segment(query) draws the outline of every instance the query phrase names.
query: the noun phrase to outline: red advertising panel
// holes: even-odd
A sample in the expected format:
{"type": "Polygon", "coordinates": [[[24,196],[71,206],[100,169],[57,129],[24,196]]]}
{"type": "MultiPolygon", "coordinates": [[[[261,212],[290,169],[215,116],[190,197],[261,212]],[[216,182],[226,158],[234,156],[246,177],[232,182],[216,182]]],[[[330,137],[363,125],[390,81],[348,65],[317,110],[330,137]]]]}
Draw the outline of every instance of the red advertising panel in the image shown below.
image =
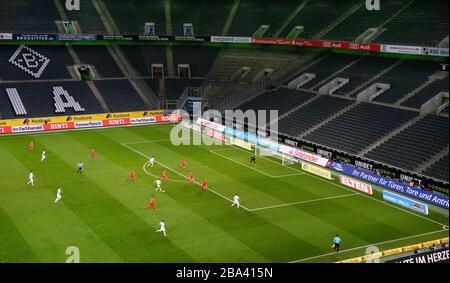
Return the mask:
{"type": "Polygon", "coordinates": [[[65,123],[60,123],[44,124],[44,131],[62,130],[69,129],[74,129],[74,122],[69,122],[65,123]]]}
{"type": "Polygon", "coordinates": [[[125,118],[123,119],[119,119],[103,120],[103,126],[116,126],[127,125],[131,124],[131,119],[129,118],[125,118]]]}
{"type": "Polygon", "coordinates": [[[352,188],[368,194],[371,195],[373,194],[372,186],[369,184],[367,184],[358,180],[344,176],[341,175],[339,178],[341,184],[352,188]]]}
{"type": "Polygon", "coordinates": [[[7,134],[12,133],[12,130],[10,126],[5,126],[7,127],[0,127],[0,134],[7,134]]]}

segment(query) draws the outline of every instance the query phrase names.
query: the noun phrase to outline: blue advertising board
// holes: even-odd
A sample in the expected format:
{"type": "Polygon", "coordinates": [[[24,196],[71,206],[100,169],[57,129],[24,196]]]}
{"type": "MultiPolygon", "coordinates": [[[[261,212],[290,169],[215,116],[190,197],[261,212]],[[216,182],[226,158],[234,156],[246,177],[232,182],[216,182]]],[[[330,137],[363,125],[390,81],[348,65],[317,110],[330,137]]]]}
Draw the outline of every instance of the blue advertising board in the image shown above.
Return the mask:
{"type": "Polygon", "coordinates": [[[426,202],[449,210],[449,201],[448,197],[441,195],[436,194],[429,192],[417,187],[408,186],[407,184],[396,181],[389,178],[377,175],[375,173],[365,170],[357,168],[344,164],[336,162],[332,162],[329,166],[333,170],[379,186],[388,189],[426,202]]]}
{"type": "Polygon", "coordinates": [[[424,214],[428,215],[428,205],[418,202],[415,200],[410,199],[403,196],[401,196],[391,192],[383,190],[383,199],[385,200],[404,207],[415,211],[424,214]]]}

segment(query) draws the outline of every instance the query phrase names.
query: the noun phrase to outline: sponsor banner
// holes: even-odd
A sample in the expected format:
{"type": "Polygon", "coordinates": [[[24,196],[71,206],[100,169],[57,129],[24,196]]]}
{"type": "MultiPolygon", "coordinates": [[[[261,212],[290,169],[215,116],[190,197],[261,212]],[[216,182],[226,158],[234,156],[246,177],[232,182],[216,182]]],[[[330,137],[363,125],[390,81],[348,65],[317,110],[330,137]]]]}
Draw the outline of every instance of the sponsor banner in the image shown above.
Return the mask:
{"type": "Polygon", "coordinates": [[[174,40],[177,41],[181,41],[198,42],[209,42],[210,40],[210,36],[174,36],[174,40]]]}
{"type": "Polygon", "coordinates": [[[238,146],[247,150],[252,150],[252,144],[240,139],[236,138],[231,138],[233,139],[230,139],[231,144],[238,146]]]}
{"type": "Polygon", "coordinates": [[[327,179],[331,180],[332,178],[330,170],[325,169],[321,167],[313,165],[309,163],[305,162],[301,162],[302,170],[327,179]]]}
{"type": "Polygon", "coordinates": [[[0,33],[0,40],[12,40],[13,38],[13,34],[11,33],[0,33]]]}
{"type": "Polygon", "coordinates": [[[383,190],[383,199],[385,200],[404,207],[415,211],[424,214],[428,215],[428,206],[425,204],[416,201],[394,193],[387,191],[383,190]]]}
{"type": "Polygon", "coordinates": [[[12,131],[12,133],[32,132],[39,131],[43,131],[44,129],[43,125],[27,125],[23,126],[15,126],[11,127],[12,131]]]}
{"type": "Polygon", "coordinates": [[[255,44],[267,44],[284,45],[294,45],[295,40],[291,39],[283,38],[252,38],[252,43],[255,44]]]}
{"type": "Polygon", "coordinates": [[[131,124],[131,120],[130,118],[126,118],[124,119],[117,119],[103,120],[102,122],[104,127],[105,126],[116,126],[127,125],[131,124]]]}
{"type": "Polygon", "coordinates": [[[433,56],[439,56],[448,57],[449,55],[449,49],[447,48],[441,48],[427,47],[423,47],[422,50],[422,55],[433,56]]]}
{"type": "Polygon", "coordinates": [[[214,130],[208,129],[207,131],[207,135],[211,138],[213,138],[221,141],[224,142],[225,140],[224,134],[216,131],[214,130]]]}
{"type": "Polygon", "coordinates": [[[250,37],[241,37],[223,36],[211,36],[211,42],[228,43],[252,43],[252,38],[250,37]]]}
{"type": "Polygon", "coordinates": [[[381,45],[381,52],[394,53],[404,54],[421,55],[422,53],[422,47],[415,46],[411,46],[391,45],[381,45]]]}
{"type": "Polygon", "coordinates": [[[145,124],[156,123],[156,117],[145,117],[141,118],[130,118],[131,124],[145,124]]]}
{"type": "Polygon", "coordinates": [[[92,41],[97,40],[97,36],[94,34],[58,34],[57,36],[57,40],[67,40],[74,41],[72,40],[78,41],[82,40],[83,41],[92,41]]]}
{"type": "Polygon", "coordinates": [[[411,255],[406,257],[403,257],[386,261],[386,263],[448,263],[449,261],[449,247],[441,249],[435,250],[434,250],[423,253],[411,255]]]}
{"type": "Polygon", "coordinates": [[[208,128],[213,129],[217,131],[224,132],[225,130],[225,126],[222,125],[211,121],[200,118],[199,117],[196,121],[196,123],[200,125],[208,128]]]}
{"type": "Polygon", "coordinates": [[[318,155],[314,154],[295,148],[284,145],[280,145],[279,151],[283,153],[297,158],[303,160],[325,167],[327,164],[329,160],[318,155]]]}
{"type": "Polygon", "coordinates": [[[58,130],[75,129],[74,122],[68,122],[66,123],[60,123],[44,124],[44,131],[49,131],[58,130]]]}
{"type": "Polygon", "coordinates": [[[373,194],[373,190],[371,185],[369,184],[364,183],[354,179],[350,178],[346,176],[341,175],[339,176],[340,184],[347,186],[365,193],[371,195],[373,194]]]}
{"type": "Polygon", "coordinates": [[[200,126],[196,124],[190,124],[189,122],[183,121],[181,122],[181,126],[185,128],[190,129],[196,132],[201,132],[201,126],[200,126]]]}
{"type": "Polygon", "coordinates": [[[78,122],[74,122],[74,127],[77,128],[90,128],[99,127],[103,127],[103,123],[100,119],[99,121],[94,121],[78,122]]]}
{"type": "Polygon", "coordinates": [[[7,134],[12,133],[12,130],[10,126],[6,126],[8,127],[0,127],[0,134],[7,134]]]}
{"type": "Polygon", "coordinates": [[[331,162],[329,166],[333,170],[341,173],[379,186],[420,200],[442,207],[449,210],[449,201],[448,197],[423,190],[417,187],[412,186],[408,186],[407,184],[396,181],[389,178],[377,175],[372,172],[336,162],[331,162]]]}
{"type": "Polygon", "coordinates": [[[137,38],[140,40],[145,41],[168,41],[173,39],[173,37],[169,36],[165,36],[147,35],[141,35],[137,38]]]}
{"type": "Polygon", "coordinates": [[[58,40],[58,35],[56,34],[13,34],[13,40],[20,40],[45,41],[49,41],[58,40]]]}
{"type": "Polygon", "coordinates": [[[374,52],[380,52],[381,48],[381,44],[363,43],[346,42],[338,41],[316,40],[298,39],[276,38],[252,38],[252,43],[257,44],[266,44],[285,45],[289,45],[305,47],[331,48],[339,49],[352,50],[374,52]]]}
{"type": "Polygon", "coordinates": [[[156,116],[156,121],[157,123],[168,122],[179,122],[181,119],[181,115],[169,115],[165,116],[156,116]]]}
{"type": "Polygon", "coordinates": [[[0,120],[0,126],[17,126],[24,125],[45,124],[49,124],[69,122],[85,121],[100,120],[121,119],[132,118],[142,118],[146,117],[161,116],[165,114],[165,110],[154,110],[150,111],[133,112],[113,113],[98,114],[86,115],[62,116],[51,117],[35,118],[16,119],[8,120],[0,120]]]}

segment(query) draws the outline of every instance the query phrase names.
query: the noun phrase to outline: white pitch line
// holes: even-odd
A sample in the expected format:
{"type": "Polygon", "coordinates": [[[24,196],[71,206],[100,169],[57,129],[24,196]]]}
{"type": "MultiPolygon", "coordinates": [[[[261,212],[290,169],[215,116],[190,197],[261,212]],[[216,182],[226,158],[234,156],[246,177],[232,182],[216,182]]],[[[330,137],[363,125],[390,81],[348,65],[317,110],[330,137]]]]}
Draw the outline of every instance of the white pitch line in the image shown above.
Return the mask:
{"type": "Polygon", "coordinates": [[[153,140],[139,141],[138,141],[122,143],[122,145],[138,144],[149,143],[161,142],[170,141],[170,139],[161,139],[157,140],[153,140]]]}
{"type": "Polygon", "coordinates": [[[271,175],[260,170],[247,165],[234,160],[221,154],[216,152],[212,150],[208,151],[210,152],[217,155],[222,157],[223,158],[233,162],[239,165],[243,166],[247,168],[255,171],[259,173],[269,177],[271,178],[275,178],[275,176],[271,175]]]}
{"type": "MultiPolygon", "coordinates": [[[[158,178],[160,177],[149,172],[148,171],[146,168],[149,163],[150,162],[145,162],[147,163],[144,163],[143,167],[143,171],[147,174],[153,177],[158,178]]],[[[170,182],[186,183],[187,183],[189,182],[178,180],[167,180],[170,182]]]]}
{"type": "Polygon", "coordinates": [[[294,173],[294,174],[278,175],[271,177],[274,178],[281,178],[294,176],[298,176],[305,175],[304,173],[294,173]]]}
{"type": "Polygon", "coordinates": [[[340,198],[352,196],[356,196],[359,194],[353,193],[352,194],[348,194],[330,197],[321,198],[317,199],[302,201],[284,204],[277,205],[265,207],[250,209],[251,212],[256,211],[268,209],[281,207],[293,205],[309,203],[327,200],[340,198]]]}
{"type": "MultiPolygon", "coordinates": [[[[424,233],[406,237],[395,239],[377,243],[352,248],[339,251],[339,253],[344,253],[364,248],[368,248],[367,247],[380,245],[395,242],[405,240],[419,237],[438,233],[446,231],[447,230],[438,230],[432,232],[424,233]]],[[[319,258],[334,255],[336,255],[336,252],[331,252],[329,253],[320,255],[301,259],[289,262],[290,263],[296,263],[305,261],[319,258]]]]}
{"type": "MultiPolygon", "coordinates": [[[[168,169],[173,172],[187,179],[188,179],[188,177],[169,167],[157,161],[154,162],[168,169]]],[[[232,200],[225,196],[217,192],[210,188],[207,188],[208,191],[212,192],[217,195],[225,199],[230,202],[234,202],[232,200]]],[[[149,157],[142,153],[125,144],[121,144],[124,146],[134,152],[148,159],[149,157]]],[[[244,210],[249,211],[250,211],[249,209],[242,205],[240,205],[244,210]]],[[[199,185],[201,184],[197,182],[196,182],[195,183],[199,185]]]]}

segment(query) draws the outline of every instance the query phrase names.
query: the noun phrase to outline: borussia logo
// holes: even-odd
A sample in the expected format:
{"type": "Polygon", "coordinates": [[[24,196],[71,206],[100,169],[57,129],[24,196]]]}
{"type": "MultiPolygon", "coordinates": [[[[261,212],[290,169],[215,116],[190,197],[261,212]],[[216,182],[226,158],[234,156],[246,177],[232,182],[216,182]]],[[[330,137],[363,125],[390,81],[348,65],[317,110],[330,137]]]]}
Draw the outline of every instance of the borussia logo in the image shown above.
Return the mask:
{"type": "Polygon", "coordinates": [[[9,62],[32,76],[36,78],[40,78],[50,61],[51,60],[28,47],[21,45],[11,57],[9,60],[9,62]]]}

